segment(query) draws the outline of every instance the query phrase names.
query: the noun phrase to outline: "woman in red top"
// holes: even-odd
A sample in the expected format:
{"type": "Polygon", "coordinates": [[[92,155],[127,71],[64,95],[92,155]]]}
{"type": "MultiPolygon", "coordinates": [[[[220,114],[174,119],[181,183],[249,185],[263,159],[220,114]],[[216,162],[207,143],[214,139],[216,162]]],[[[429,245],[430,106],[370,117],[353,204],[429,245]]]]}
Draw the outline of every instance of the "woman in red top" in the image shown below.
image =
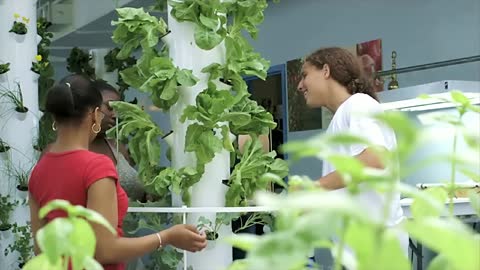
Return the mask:
{"type": "MultiPolygon", "coordinates": [[[[128,207],[128,197],[118,182],[118,176],[112,160],[106,156],[88,151],[89,144],[100,130],[100,126],[103,116],[99,108],[102,103],[102,96],[99,91],[92,87],[91,81],[80,75],[69,75],[50,90],[47,97],[46,110],[52,114],[55,120],[53,128],[57,130],[57,139],[33,169],[29,184],[30,197],[29,201],[32,231],[34,238],[39,229],[56,217],[65,216],[65,213],[59,211],[50,213],[45,219],[40,219],[38,215],[39,209],[52,200],[59,199],[66,200],[75,205],[80,205],[96,211],[104,216],[117,230],[117,236],[98,224],[91,223],[97,238],[97,244],[95,258],[103,265],[106,270],[121,270],[125,268],[124,262],[144,255],[166,245],[170,245],[193,252],[202,250],[206,245],[206,239],[204,235],[200,235],[193,225],[177,225],[163,231],[142,237],[130,238],[123,238],[122,223],[128,207]]],[[[35,242],[35,253],[40,252],[35,242]]]]}

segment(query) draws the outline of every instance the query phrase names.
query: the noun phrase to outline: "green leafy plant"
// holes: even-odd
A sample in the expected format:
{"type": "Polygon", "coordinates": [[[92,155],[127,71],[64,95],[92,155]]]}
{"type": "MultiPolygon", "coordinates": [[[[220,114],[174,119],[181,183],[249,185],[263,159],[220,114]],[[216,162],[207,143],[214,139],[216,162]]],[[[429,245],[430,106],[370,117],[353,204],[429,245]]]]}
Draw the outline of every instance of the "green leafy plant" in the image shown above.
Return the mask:
{"type": "Polygon", "coordinates": [[[29,223],[23,226],[20,226],[14,222],[13,226],[12,231],[14,235],[14,242],[7,247],[4,252],[5,256],[11,253],[18,252],[19,256],[18,267],[20,270],[24,266],[26,262],[32,258],[33,254],[33,248],[31,231],[31,227],[29,223]]]}
{"type": "MultiPolygon", "coordinates": [[[[366,167],[353,157],[340,155],[333,151],[332,145],[346,146],[360,143],[375,147],[364,139],[351,134],[322,135],[306,141],[289,143],[283,148],[294,159],[316,156],[326,160],[334,165],[346,183],[348,194],[341,194],[312,188],[311,183],[301,183],[310,179],[298,177],[289,185],[296,185],[297,192],[286,195],[261,194],[256,198],[259,204],[277,208],[275,228],[274,232],[263,236],[235,236],[232,241],[233,245],[248,251],[246,260],[234,263],[230,269],[305,269],[310,255],[313,249],[323,247],[331,249],[335,262],[334,269],[341,269],[343,263],[347,268],[355,265],[355,269],[411,269],[411,265],[400,246],[397,236],[399,232],[406,232],[412,238],[439,254],[432,262],[429,269],[476,269],[480,267],[477,253],[480,242],[480,235],[455,217],[452,211],[453,193],[442,189],[430,189],[422,191],[397,181],[426,165],[441,161],[451,161],[453,173],[446,185],[456,186],[455,171],[465,171],[470,175],[478,175],[470,169],[479,167],[479,133],[474,136],[466,130],[462,123],[462,117],[466,112],[479,113],[479,108],[473,105],[459,91],[452,91],[450,100],[457,108],[459,116],[445,115],[436,118],[443,123],[449,123],[457,129],[452,154],[438,157],[428,158],[413,167],[405,167],[408,159],[422,144],[434,140],[439,134],[432,134],[430,130],[418,129],[405,115],[395,112],[380,113],[373,118],[393,129],[397,136],[398,145],[396,149],[389,152],[378,150],[385,167],[384,171],[366,167]],[[396,191],[414,199],[411,209],[412,218],[394,227],[386,226],[385,221],[388,216],[392,195],[396,191]],[[386,201],[382,217],[374,217],[368,214],[369,209],[363,209],[353,197],[366,186],[385,195],[386,201]],[[469,135],[464,137],[470,148],[458,155],[455,148],[459,134],[469,135]],[[346,245],[357,254],[355,258],[345,256],[342,250],[346,245]],[[446,211],[445,200],[450,200],[450,211],[446,211]],[[298,191],[298,187],[306,187],[303,191],[298,191]],[[332,242],[332,238],[338,239],[332,242]],[[444,217],[440,216],[449,213],[444,217]]],[[[479,201],[479,194],[471,194],[473,209],[480,209],[473,204],[479,201]]],[[[471,178],[478,181],[476,177],[471,178]]]]}
{"type": "Polygon", "coordinates": [[[67,70],[72,73],[78,74],[82,74],[90,78],[95,79],[95,72],[94,68],[90,65],[89,61],[91,60],[91,56],[88,53],[77,47],[75,47],[70,51],[70,55],[67,59],[67,70]]]}
{"type": "Polygon", "coordinates": [[[216,214],[215,222],[213,222],[207,218],[203,216],[199,217],[197,224],[197,229],[205,233],[207,240],[212,241],[217,240],[219,236],[218,232],[222,226],[229,226],[231,222],[236,220],[240,218],[240,226],[232,232],[237,233],[245,229],[255,225],[262,225],[270,227],[273,225],[273,218],[271,214],[267,213],[259,212],[249,214],[246,220],[241,219],[242,213],[220,213],[216,214]]]}
{"type": "Polygon", "coordinates": [[[32,71],[40,75],[49,72],[53,71],[52,70],[50,67],[50,62],[46,61],[43,61],[43,57],[41,55],[37,55],[36,58],[36,62],[32,62],[32,64],[31,71],[32,71]]]}
{"type": "Polygon", "coordinates": [[[207,240],[212,241],[217,240],[219,236],[218,232],[222,226],[229,226],[232,220],[236,219],[241,215],[238,213],[218,213],[216,215],[215,222],[210,221],[210,220],[203,216],[199,217],[197,224],[197,229],[205,233],[207,240]]]}
{"type": "Polygon", "coordinates": [[[149,94],[153,104],[157,107],[164,110],[168,110],[173,104],[177,102],[179,95],[177,91],[177,86],[192,86],[196,84],[198,80],[192,73],[190,70],[180,69],[174,66],[172,61],[169,57],[160,55],[153,49],[145,49],[142,56],[135,66],[125,69],[120,73],[124,81],[131,86],[141,91],[149,94]]]}
{"type": "Polygon", "coordinates": [[[18,203],[17,201],[11,201],[11,199],[9,195],[4,196],[0,194],[0,223],[1,221],[0,227],[0,231],[5,231],[9,230],[12,226],[9,221],[10,215],[18,203]]]}
{"type": "Polygon", "coordinates": [[[3,74],[7,73],[10,70],[9,65],[10,67],[10,63],[3,63],[5,64],[0,64],[0,75],[3,74]]]}
{"type": "Polygon", "coordinates": [[[10,146],[4,141],[0,138],[0,153],[3,153],[8,151],[9,149],[10,151],[10,146]]]}
{"type": "Polygon", "coordinates": [[[20,21],[14,21],[12,26],[9,32],[12,32],[19,35],[25,35],[28,31],[25,23],[20,21]]]}
{"type": "Polygon", "coordinates": [[[41,58],[42,68],[39,69],[40,76],[38,80],[38,90],[39,106],[40,110],[44,111],[45,104],[46,100],[47,91],[54,85],[54,67],[50,63],[49,58],[50,52],[49,47],[51,43],[51,38],[53,37],[53,33],[52,33],[47,30],[51,27],[52,23],[48,21],[43,17],[37,18],[37,34],[41,37],[41,41],[37,44],[37,53],[41,58]]]}
{"type": "Polygon", "coordinates": [[[52,129],[53,119],[53,118],[50,113],[44,113],[40,119],[39,122],[39,131],[35,141],[33,147],[36,151],[42,152],[48,144],[49,144],[55,141],[56,135],[55,131],[52,129]]]}
{"type": "MultiPolygon", "coordinates": [[[[242,76],[254,75],[264,79],[270,63],[253,50],[241,33],[244,28],[252,37],[256,37],[256,27],[263,19],[263,11],[266,7],[266,1],[225,1],[211,0],[205,1],[188,0],[184,1],[167,1],[172,7],[171,14],[179,21],[189,21],[195,23],[194,37],[198,47],[208,50],[225,41],[226,55],[226,65],[212,63],[201,71],[209,74],[208,87],[196,98],[196,106],[188,106],[183,115],[181,121],[192,120],[193,124],[188,127],[185,143],[186,151],[196,153],[196,165],[179,169],[167,168],[151,174],[151,181],[145,186],[159,193],[170,189],[176,193],[180,192],[185,203],[189,203],[189,188],[199,181],[204,171],[204,167],[222,148],[234,153],[233,145],[230,139],[230,132],[236,135],[241,134],[255,135],[266,134],[276,126],[272,116],[254,101],[250,100],[242,76]],[[217,91],[218,80],[225,82],[222,89],[217,91]],[[228,16],[233,17],[231,21],[226,20],[228,16]]],[[[121,77],[125,83],[148,94],[156,107],[167,110],[178,101],[179,95],[177,88],[182,86],[189,87],[194,86],[198,80],[191,71],[177,68],[168,56],[168,48],[164,45],[159,52],[156,48],[160,39],[169,33],[163,20],[155,18],[141,9],[121,8],[116,10],[120,19],[111,23],[117,26],[113,34],[113,41],[123,48],[117,53],[116,59],[127,59],[134,50],[141,48],[142,54],[134,66],[127,68],[120,72],[121,77]]],[[[148,160],[148,155],[144,155],[140,158],[148,160]]],[[[158,5],[164,5],[164,1],[159,1],[158,5]]]]}
{"type": "MultiPolygon", "coordinates": [[[[238,151],[240,162],[236,164],[227,184],[229,188],[226,194],[226,206],[246,206],[256,192],[260,190],[266,190],[270,183],[270,178],[258,177],[266,174],[273,174],[280,178],[282,178],[288,175],[288,166],[285,160],[275,158],[276,154],[275,151],[265,154],[261,143],[255,136],[254,139],[246,142],[243,154],[238,151]]],[[[283,184],[283,181],[275,181],[280,184],[283,184]]]]}
{"type": "Polygon", "coordinates": [[[136,63],[136,59],[134,57],[130,56],[124,59],[117,59],[117,56],[121,49],[117,47],[118,48],[114,48],[107,53],[104,58],[104,61],[107,68],[106,71],[111,72],[117,70],[118,76],[117,84],[119,87],[118,91],[119,91],[122,101],[124,98],[124,93],[129,87],[129,85],[125,83],[120,75],[121,71],[132,66],[136,63]]]}
{"type": "Polygon", "coordinates": [[[22,270],[35,270],[40,269],[61,270],[65,270],[69,269],[69,261],[71,264],[71,269],[75,270],[84,269],[102,269],[102,267],[94,258],[96,242],[95,234],[89,222],[93,222],[101,225],[107,228],[111,233],[116,234],[115,230],[105,218],[96,212],[85,208],[81,206],[73,206],[69,202],[62,200],[53,200],[39,210],[39,218],[44,219],[48,213],[54,210],[60,210],[66,212],[68,217],[56,218],[37,231],[36,240],[41,253],[27,262],[22,270]]]}
{"type": "Polygon", "coordinates": [[[3,90],[0,90],[0,98],[4,98],[15,106],[15,111],[20,113],[24,113],[28,112],[28,108],[24,105],[23,95],[21,87],[19,82],[15,82],[16,88],[15,90],[11,90],[2,86],[3,90]]]}
{"type": "Polygon", "coordinates": [[[152,48],[157,45],[159,38],[167,33],[167,26],[163,19],[159,19],[146,13],[143,8],[121,8],[116,9],[119,16],[119,21],[112,21],[112,25],[116,25],[116,29],[114,30],[112,39],[116,43],[123,46],[117,55],[117,59],[127,59],[133,51],[140,46],[144,49],[152,48]]]}
{"type": "Polygon", "coordinates": [[[112,137],[116,137],[120,139],[129,139],[128,143],[130,155],[138,167],[139,177],[146,186],[160,171],[158,164],[159,163],[161,147],[157,137],[164,135],[158,126],[154,123],[149,114],[145,112],[137,105],[126,102],[117,101],[115,102],[110,102],[110,106],[117,112],[118,116],[121,120],[116,128],[113,128],[107,131],[107,136],[112,137]],[[118,134],[114,133],[118,130],[118,134]]]}

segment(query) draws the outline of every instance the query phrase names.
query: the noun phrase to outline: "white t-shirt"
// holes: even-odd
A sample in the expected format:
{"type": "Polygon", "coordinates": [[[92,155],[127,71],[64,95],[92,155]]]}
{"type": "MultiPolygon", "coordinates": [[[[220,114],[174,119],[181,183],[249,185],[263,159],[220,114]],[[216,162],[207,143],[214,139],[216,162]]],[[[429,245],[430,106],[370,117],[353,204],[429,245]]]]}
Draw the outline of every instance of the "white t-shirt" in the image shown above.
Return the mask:
{"type": "MultiPolygon", "coordinates": [[[[326,132],[329,134],[334,134],[342,132],[349,132],[355,135],[363,137],[375,145],[382,146],[389,150],[396,149],[396,139],[394,131],[379,122],[380,121],[367,116],[372,114],[379,113],[383,111],[379,103],[374,99],[366,94],[357,93],[348,98],[336,111],[326,132]]],[[[373,190],[365,189],[354,197],[364,209],[368,209],[368,213],[377,220],[381,220],[383,213],[383,209],[386,202],[386,196],[373,190]]],[[[404,218],[402,209],[400,203],[400,194],[395,193],[391,205],[390,214],[386,226],[393,226],[399,224],[404,218]]],[[[333,149],[336,153],[350,156],[354,156],[358,155],[366,149],[367,145],[358,145],[344,146],[340,145],[333,149]]],[[[322,177],[336,170],[334,167],[325,160],[323,164],[322,177]]],[[[332,192],[347,193],[346,187],[332,192]]]]}
{"type": "MultiPolygon", "coordinates": [[[[335,113],[326,132],[329,134],[334,134],[344,132],[348,132],[366,139],[375,145],[384,147],[390,151],[396,148],[396,139],[394,131],[367,115],[384,112],[378,102],[370,96],[361,93],[357,93],[348,98],[344,103],[342,103],[335,113]]],[[[360,193],[356,194],[354,198],[363,209],[376,220],[381,221],[383,217],[383,210],[386,203],[386,195],[365,187],[360,193]]],[[[403,211],[400,204],[400,194],[396,193],[391,197],[393,198],[386,226],[391,227],[397,225],[404,219],[403,211]]],[[[346,146],[338,145],[334,151],[339,154],[354,156],[358,155],[365,150],[367,145],[356,145],[346,146]]],[[[343,255],[343,262],[347,269],[352,270],[357,269],[356,265],[350,265],[345,262],[353,260],[351,258],[355,257],[354,252],[346,245],[343,255]]],[[[397,235],[399,239],[401,247],[404,252],[405,256],[408,256],[408,234],[401,231],[397,231],[397,235]]],[[[323,164],[322,177],[336,170],[334,167],[325,160],[323,164]]],[[[332,191],[343,195],[347,195],[348,191],[344,188],[332,191]]]]}

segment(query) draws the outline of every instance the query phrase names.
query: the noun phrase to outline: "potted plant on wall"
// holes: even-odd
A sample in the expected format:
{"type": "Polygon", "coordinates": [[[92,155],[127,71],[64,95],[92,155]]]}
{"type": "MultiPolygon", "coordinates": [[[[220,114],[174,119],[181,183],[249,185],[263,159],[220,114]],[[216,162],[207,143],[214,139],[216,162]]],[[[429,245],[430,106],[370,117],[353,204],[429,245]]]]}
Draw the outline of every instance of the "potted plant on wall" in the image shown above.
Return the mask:
{"type": "Polygon", "coordinates": [[[10,150],[10,146],[4,141],[0,138],[0,154],[6,153],[6,152],[10,150]]]}
{"type": "Polygon", "coordinates": [[[19,14],[15,13],[14,15],[14,19],[15,19],[11,28],[9,32],[16,33],[14,34],[21,35],[25,35],[28,31],[26,24],[29,23],[30,20],[28,18],[24,17],[21,18],[21,20],[19,20],[21,16],[19,14]]]}
{"type": "Polygon", "coordinates": [[[29,109],[25,106],[23,96],[22,90],[19,82],[15,82],[16,88],[16,90],[6,89],[8,88],[3,87],[3,90],[0,90],[0,98],[4,98],[9,102],[14,105],[14,110],[18,113],[18,117],[16,117],[20,120],[24,120],[29,109]]]}
{"type": "Polygon", "coordinates": [[[10,196],[8,195],[4,196],[0,195],[0,231],[5,231],[9,230],[12,226],[9,222],[10,215],[14,208],[17,204],[17,202],[11,202],[10,200],[10,196]]]}
{"type": "Polygon", "coordinates": [[[14,239],[16,240],[5,249],[4,254],[6,256],[11,253],[15,252],[15,251],[19,253],[18,266],[21,269],[27,261],[28,262],[32,257],[33,246],[32,243],[32,238],[30,226],[30,222],[23,226],[19,226],[16,222],[13,226],[12,232],[14,233],[14,239]]]}
{"type": "Polygon", "coordinates": [[[4,64],[0,64],[0,75],[3,74],[4,74],[10,70],[9,65],[10,67],[10,63],[2,63],[4,64]]]}

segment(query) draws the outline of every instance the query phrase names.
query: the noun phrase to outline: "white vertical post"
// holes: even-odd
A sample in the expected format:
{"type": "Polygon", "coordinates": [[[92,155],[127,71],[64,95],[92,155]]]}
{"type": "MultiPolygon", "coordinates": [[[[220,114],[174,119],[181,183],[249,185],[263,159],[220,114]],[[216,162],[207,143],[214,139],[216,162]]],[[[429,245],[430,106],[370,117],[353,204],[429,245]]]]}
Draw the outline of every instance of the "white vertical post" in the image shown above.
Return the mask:
{"type": "Polygon", "coordinates": [[[92,65],[95,69],[95,74],[97,78],[102,79],[109,83],[110,85],[115,86],[118,79],[118,74],[116,71],[112,72],[107,72],[107,68],[105,64],[104,58],[108,53],[111,50],[107,48],[102,48],[100,49],[93,49],[89,51],[89,52],[92,57],[91,63],[92,65]]]}
{"type": "MultiPolygon", "coordinates": [[[[209,51],[201,49],[196,45],[194,38],[194,24],[190,22],[179,22],[169,14],[172,7],[168,6],[168,23],[171,33],[164,38],[169,48],[170,56],[177,67],[193,70],[193,74],[200,80],[194,87],[179,87],[180,96],[178,102],[170,108],[171,125],[173,132],[172,167],[178,169],[188,166],[195,167],[196,161],[193,153],[184,152],[186,130],[191,121],[182,124],[179,120],[186,106],[195,104],[195,98],[202,91],[207,88],[208,74],[200,72],[203,68],[214,62],[224,65],[226,56],[224,42],[209,51]]],[[[223,207],[225,203],[226,186],[222,184],[222,180],[228,178],[230,174],[230,154],[223,149],[220,153],[216,154],[213,160],[205,166],[205,172],[198,183],[191,188],[191,207],[223,207]]],[[[219,241],[215,246],[201,252],[188,254],[188,265],[192,266],[194,270],[208,270],[225,269],[232,261],[232,247],[219,241]]],[[[196,213],[189,215],[187,221],[191,224],[197,224],[198,217],[203,216],[214,222],[216,213],[196,213]]],[[[220,238],[231,234],[231,227],[222,227],[219,233],[220,238]]],[[[180,202],[177,200],[173,205],[179,206],[180,202]]]]}
{"type": "MultiPolygon", "coordinates": [[[[15,106],[4,98],[0,102],[0,137],[11,146],[8,160],[0,159],[0,193],[4,196],[8,194],[18,200],[24,199],[24,195],[16,189],[17,183],[15,177],[9,177],[5,172],[6,166],[12,166],[18,169],[28,170],[35,162],[34,140],[38,133],[39,110],[38,105],[38,74],[34,73],[30,69],[37,53],[37,41],[38,43],[36,24],[36,0],[9,1],[0,0],[0,38],[1,42],[0,57],[0,63],[10,63],[10,71],[0,76],[0,83],[2,91],[6,89],[16,90],[16,82],[20,85],[23,96],[24,105],[29,109],[25,116],[14,111],[15,106]],[[29,21],[25,22],[27,29],[26,35],[19,35],[9,32],[15,19],[14,14],[22,16],[17,21],[22,21],[23,16],[29,21]]],[[[28,208],[24,205],[17,207],[10,219],[10,221],[22,226],[29,220],[28,208]]],[[[16,254],[4,258],[3,251],[0,255],[0,268],[11,269],[17,268],[18,262],[16,254]]],[[[0,246],[2,252],[13,240],[12,236],[6,240],[2,239],[0,246]]]]}

